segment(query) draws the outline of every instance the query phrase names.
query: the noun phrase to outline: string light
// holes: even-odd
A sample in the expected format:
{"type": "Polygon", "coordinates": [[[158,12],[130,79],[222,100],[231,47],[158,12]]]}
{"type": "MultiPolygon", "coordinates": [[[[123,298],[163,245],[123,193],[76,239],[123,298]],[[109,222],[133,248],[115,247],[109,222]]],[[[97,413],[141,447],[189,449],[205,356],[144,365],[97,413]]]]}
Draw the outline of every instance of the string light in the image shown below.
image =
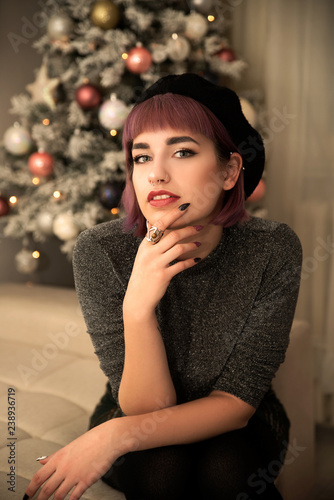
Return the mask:
{"type": "Polygon", "coordinates": [[[121,57],[122,57],[123,60],[126,60],[128,58],[128,54],[127,53],[123,53],[121,57]]]}
{"type": "Polygon", "coordinates": [[[207,18],[209,22],[213,22],[215,20],[215,16],[211,15],[208,15],[207,18]]]}
{"type": "Polygon", "coordinates": [[[32,252],[32,254],[33,258],[38,259],[40,256],[40,252],[36,250],[32,252]]]}
{"type": "Polygon", "coordinates": [[[110,135],[112,136],[116,136],[117,134],[117,130],[113,129],[111,130],[110,131],[110,135]]]}
{"type": "Polygon", "coordinates": [[[55,199],[59,199],[61,196],[61,195],[60,191],[54,191],[53,196],[55,199]]]}
{"type": "Polygon", "coordinates": [[[46,118],[47,119],[43,119],[42,123],[44,124],[42,125],[48,126],[50,124],[50,120],[46,118]]]}
{"type": "Polygon", "coordinates": [[[16,196],[12,196],[9,198],[9,201],[13,206],[16,202],[17,204],[17,198],[16,196]]]}
{"type": "Polygon", "coordinates": [[[117,208],[113,208],[110,210],[112,215],[117,215],[119,213],[119,209],[117,208]]]}
{"type": "Polygon", "coordinates": [[[35,185],[39,185],[40,181],[41,180],[37,177],[33,177],[35,178],[32,178],[32,183],[35,185]]]}
{"type": "Polygon", "coordinates": [[[179,39],[178,38],[178,34],[177,33],[173,33],[172,35],[172,39],[175,40],[179,39]]]}

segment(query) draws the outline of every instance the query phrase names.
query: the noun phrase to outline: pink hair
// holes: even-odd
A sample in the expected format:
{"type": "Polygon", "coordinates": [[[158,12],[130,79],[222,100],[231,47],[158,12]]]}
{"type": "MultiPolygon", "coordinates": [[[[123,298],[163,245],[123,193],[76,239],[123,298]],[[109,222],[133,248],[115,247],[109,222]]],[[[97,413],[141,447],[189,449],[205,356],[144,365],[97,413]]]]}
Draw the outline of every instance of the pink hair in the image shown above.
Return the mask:
{"type": "MultiPolygon", "coordinates": [[[[126,121],[123,130],[123,147],[125,152],[126,166],[126,184],[122,198],[122,203],[126,213],[124,229],[128,231],[136,228],[134,235],[143,237],[146,232],[146,221],[140,210],[136,197],[132,181],[133,165],[132,153],[131,151],[134,138],[144,131],[153,131],[168,128],[187,130],[193,133],[200,133],[212,140],[215,145],[218,161],[229,161],[230,152],[239,152],[224,126],[208,108],[200,103],[188,97],[170,93],[160,95],[157,95],[141,103],[133,108],[126,121]]],[[[210,223],[228,227],[247,219],[247,214],[245,208],[245,197],[242,170],[235,185],[230,191],[225,191],[223,199],[222,210],[210,223]]]]}

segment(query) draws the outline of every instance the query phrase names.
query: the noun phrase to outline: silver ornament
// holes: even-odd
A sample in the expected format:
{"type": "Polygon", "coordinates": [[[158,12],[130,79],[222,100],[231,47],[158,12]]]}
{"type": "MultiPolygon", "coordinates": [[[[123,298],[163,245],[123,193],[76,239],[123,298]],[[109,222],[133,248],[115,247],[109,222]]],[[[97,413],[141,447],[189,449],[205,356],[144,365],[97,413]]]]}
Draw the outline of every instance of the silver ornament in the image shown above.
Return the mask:
{"type": "Polygon", "coordinates": [[[66,241],[77,237],[79,233],[79,229],[74,220],[72,214],[68,213],[61,213],[54,218],[53,225],[53,231],[56,236],[60,239],[66,241]]]}
{"type": "Polygon", "coordinates": [[[168,55],[166,46],[161,44],[156,43],[152,43],[150,47],[151,52],[153,61],[157,64],[159,64],[165,61],[168,55]]]}
{"type": "Polygon", "coordinates": [[[36,219],[36,223],[39,230],[43,233],[47,235],[49,235],[53,234],[53,215],[46,211],[39,213],[36,219]]]}
{"type": "Polygon", "coordinates": [[[123,125],[129,113],[129,109],[123,101],[117,99],[115,95],[112,95],[110,100],[105,101],[100,107],[98,114],[99,121],[104,128],[108,130],[115,129],[120,129],[123,125]]]}
{"type": "Polygon", "coordinates": [[[206,19],[200,14],[192,11],[186,19],[185,34],[189,39],[194,40],[199,40],[204,37],[207,32],[208,28],[208,23],[206,19]]]}
{"type": "Polygon", "coordinates": [[[50,17],[47,28],[48,35],[51,40],[58,41],[63,41],[63,42],[67,41],[72,33],[73,29],[73,23],[71,19],[67,14],[63,13],[58,13],[50,17]]]}
{"type": "Polygon", "coordinates": [[[169,58],[173,61],[177,62],[184,61],[189,55],[191,49],[190,44],[187,39],[181,36],[172,36],[167,43],[167,50],[169,58]]]}
{"type": "Polygon", "coordinates": [[[32,254],[31,250],[29,250],[25,248],[23,248],[15,257],[15,259],[17,271],[24,274],[28,274],[32,273],[37,270],[38,264],[38,259],[35,259],[32,254]]]}

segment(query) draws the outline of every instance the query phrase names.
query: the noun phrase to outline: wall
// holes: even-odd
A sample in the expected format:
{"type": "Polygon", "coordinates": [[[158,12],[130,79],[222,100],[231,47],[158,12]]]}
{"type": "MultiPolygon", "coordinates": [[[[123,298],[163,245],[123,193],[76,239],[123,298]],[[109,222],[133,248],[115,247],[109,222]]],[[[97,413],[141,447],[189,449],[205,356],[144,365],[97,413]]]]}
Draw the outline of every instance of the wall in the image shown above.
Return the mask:
{"type": "MultiPolygon", "coordinates": [[[[35,70],[39,68],[43,57],[33,48],[33,43],[43,34],[43,28],[37,26],[38,22],[42,19],[41,15],[56,6],[56,0],[0,0],[0,107],[1,111],[0,130],[0,139],[4,133],[14,122],[16,117],[9,113],[11,96],[25,92],[25,86],[34,81],[35,70]],[[19,35],[20,39],[15,38],[12,34],[19,35]]],[[[43,253],[44,257],[40,264],[40,270],[32,275],[25,275],[18,273],[15,267],[15,255],[21,250],[21,241],[2,237],[4,222],[0,220],[0,282],[19,282],[32,281],[38,283],[68,286],[73,286],[72,266],[64,255],[59,250],[60,243],[56,238],[44,245],[39,244],[39,248],[43,253]]]]}

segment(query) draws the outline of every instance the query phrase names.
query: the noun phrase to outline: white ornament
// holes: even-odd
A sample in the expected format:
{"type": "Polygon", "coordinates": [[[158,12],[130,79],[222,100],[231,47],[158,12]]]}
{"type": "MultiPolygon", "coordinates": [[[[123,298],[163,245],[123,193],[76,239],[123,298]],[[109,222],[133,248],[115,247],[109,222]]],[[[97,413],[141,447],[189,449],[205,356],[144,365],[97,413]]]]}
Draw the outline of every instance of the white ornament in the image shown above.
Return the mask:
{"type": "Polygon", "coordinates": [[[206,19],[200,14],[192,11],[186,19],[185,34],[189,39],[194,40],[199,40],[205,36],[207,32],[208,28],[208,23],[206,19]]]}
{"type": "Polygon", "coordinates": [[[17,271],[24,274],[29,274],[35,272],[38,266],[38,259],[35,259],[32,254],[31,250],[29,250],[25,248],[23,248],[15,257],[17,271]]]}
{"type": "Polygon", "coordinates": [[[257,113],[253,105],[246,99],[242,97],[240,97],[240,101],[243,113],[250,124],[255,128],[257,124],[257,113]]]}
{"type": "Polygon", "coordinates": [[[37,226],[44,234],[49,235],[53,234],[53,217],[49,212],[45,211],[38,214],[36,221],[37,226]]]}
{"type": "Polygon", "coordinates": [[[73,218],[72,214],[68,213],[61,213],[56,216],[53,222],[53,233],[60,239],[66,241],[75,238],[80,232],[73,218]]]}
{"type": "Polygon", "coordinates": [[[3,139],[6,150],[12,154],[18,156],[26,154],[31,150],[32,144],[32,139],[30,134],[27,129],[18,125],[15,125],[6,130],[3,139]]]}
{"type": "Polygon", "coordinates": [[[108,130],[115,129],[120,129],[123,125],[128,115],[129,111],[128,107],[126,106],[124,102],[118,99],[113,95],[110,100],[107,101],[102,104],[99,110],[99,120],[102,126],[108,130]]]}
{"type": "Polygon", "coordinates": [[[185,60],[189,54],[191,49],[190,44],[187,39],[181,36],[176,35],[169,39],[167,43],[167,50],[169,58],[173,61],[178,62],[185,60]]]}

